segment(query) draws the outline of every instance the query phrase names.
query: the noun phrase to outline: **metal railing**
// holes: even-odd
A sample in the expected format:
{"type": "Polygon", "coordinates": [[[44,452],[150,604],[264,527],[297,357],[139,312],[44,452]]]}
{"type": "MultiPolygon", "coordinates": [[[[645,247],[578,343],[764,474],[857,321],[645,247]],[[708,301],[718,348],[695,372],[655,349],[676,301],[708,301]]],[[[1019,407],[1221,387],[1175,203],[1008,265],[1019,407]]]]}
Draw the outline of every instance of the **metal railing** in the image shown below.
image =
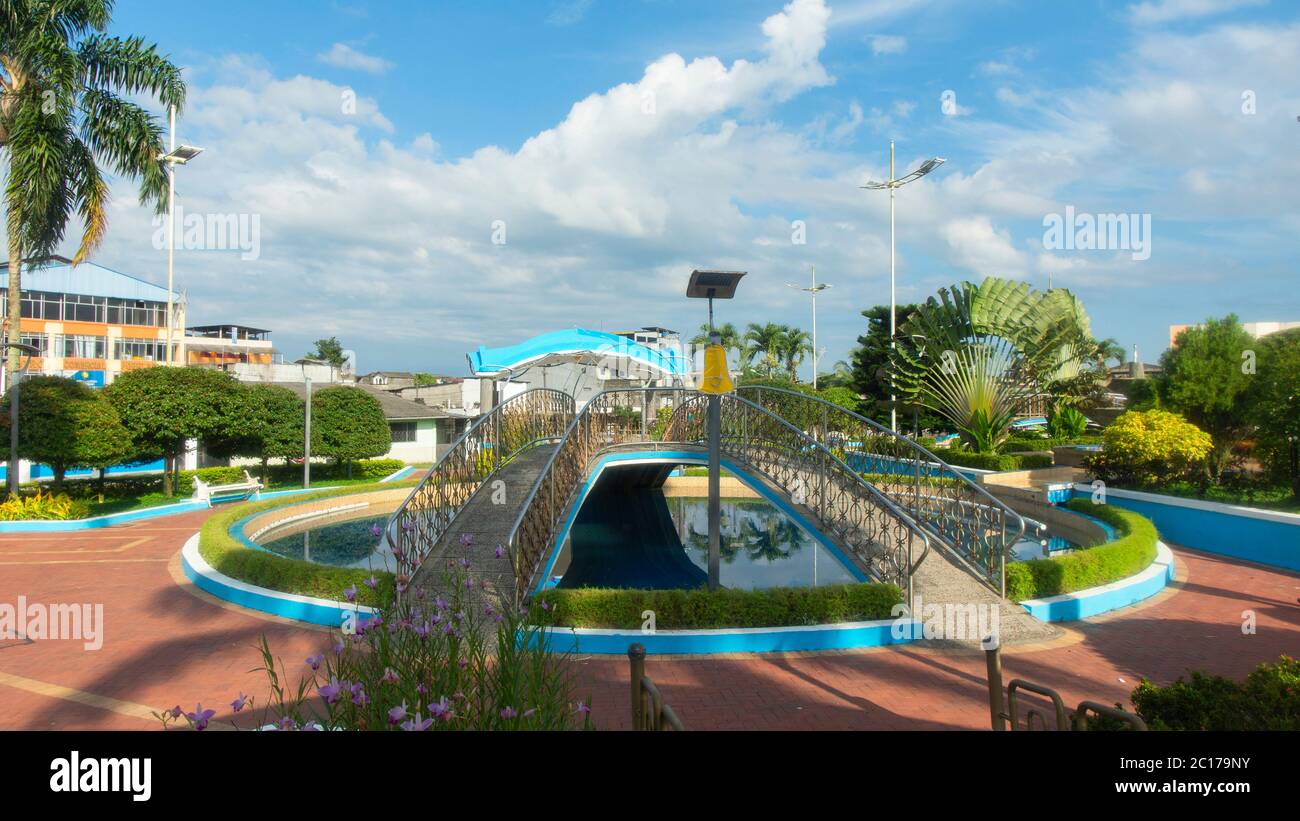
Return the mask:
{"type": "MultiPolygon", "coordinates": [[[[878,488],[863,479],[843,458],[781,416],[738,395],[721,396],[721,452],[788,491],[793,502],[807,507],[819,520],[824,530],[852,552],[877,579],[898,585],[911,603],[913,574],[929,552],[929,536],[906,510],[878,488]]],[[[663,439],[694,444],[707,442],[707,396],[695,395],[686,400],[674,413],[663,439]]]]}
{"type": "Polygon", "coordinates": [[[567,394],[553,389],[529,390],[501,403],[475,421],[427,473],[389,520],[387,538],[396,558],[398,589],[400,593],[446,532],[461,510],[479,488],[513,458],[532,447],[558,441],[568,428],[574,416],[574,399],[567,394]]]}
{"type": "Polygon", "coordinates": [[[870,483],[906,512],[953,555],[969,564],[990,587],[1005,597],[1005,565],[1007,552],[1023,537],[1026,525],[1022,517],[975,482],[914,441],[852,411],[815,396],[767,386],[745,386],[737,393],[787,421],[830,449],[854,471],[868,475],[870,483]]]}
{"type": "MultiPolygon", "coordinates": [[[[1013,679],[1006,688],[1004,699],[1000,646],[994,644],[986,651],[987,680],[989,695],[991,725],[994,731],[1016,730],[1083,731],[1088,730],[1089,714],[1117,722],[1134,731],[1147,731],[1148,727],[1141,717],[1115,707],[1088,700],[1080,702],[1073,712],[1068,711],[1061,696],[1055,689],[1019,678],[1013,679]],[[1033,706],[1027,710],[1023,727],[1020,722],[1020,692],[1034,693],[1052,704],[1052,725],[1048,720],[1048,714],[1033,706]]],[[[992,639],[986,639],[986,644],[993,643],[992,639]]]]}
{"type": "Polygon", "coordinates": [[[510,534],[508,546],[516,580],[516,595],[521,601],[527,596],[551,549],[565,513],[585,482],[593,457],[603,450],[626,443],[657,441],[663,432],[659,416],[659,408],[673,408],[693,392],[680,388],[649,388],[643,389],[606,391],[596,395],[574,417],[557,448],[544,467],[520,510],[510,534]]]}
{"type": "Polygon", "coordinates": [[[645,675],[646,649],[641,643],[635,643],[629,646],[628,653],[630,669],[632,722],[634,731],[660,731],[667,730],[684,731],[685,728],[670,706],[665,703],[661,693],[651,679],[645,675]]]}

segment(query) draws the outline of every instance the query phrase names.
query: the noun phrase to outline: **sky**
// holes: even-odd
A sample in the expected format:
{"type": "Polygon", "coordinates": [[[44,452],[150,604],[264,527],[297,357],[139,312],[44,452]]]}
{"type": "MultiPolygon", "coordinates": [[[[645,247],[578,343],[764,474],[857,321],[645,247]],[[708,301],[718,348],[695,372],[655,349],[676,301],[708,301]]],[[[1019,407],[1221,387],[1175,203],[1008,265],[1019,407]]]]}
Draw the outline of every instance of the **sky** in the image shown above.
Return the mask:
{"type": "MultiPolygon", "coordinates": [[[[899,175],[933,155],[947,159],[933,174],[897,191],[898,302],[923,300],[948,284],[995,275],[1069,288],[1082,298],[1097,337],[1112,337],[1150,362],[1168,345],[1168,326],[1236,312],[1244,321],[1300,320],[1297,238],[1300,228],[1300,9],[1281,0],[1085,0],[1069,4],[1003,0],[732,0],[631,0],[226,2],[188,6],[133,0],[118,3],[112,31],[143,36],[185,67],[189,93],[178,136],[206,152],[178,173],[178,202],[200,231],[176,253],[176,286],[188,294],[190,324],[235,323],[267,328],[287,359],[304,355],[318,337],[335,336],[356,353],[359,368],[467,374],[466,352],[572,326],[611,330],[660,325],[693,333],[705,318],[704,305],[684,299],[687,277],[697,266],[748,271],[735,300],[718,306],[718,321],[811,324],[809,299],[787,283],[807,284],[810,266],[832,287],[817,301],[822,370],[847,356],[865,325],[861,310],[889,302],[889,196],[859,186],[888,176],[889,141],[895,140],[899,175]],[[1054,215],[1075,217],[1064,234],[1105,213],[1124,215],[1131,241],[1102,233],[1101,248],[1048,236],[1054,215]],[[243,218],[245,250],[222,248],[215,231],[243,218]]],[[[126,180],[115,182],[109,236],[94,261],[163,284],[167,273],[163,235],[126,180]]]]}

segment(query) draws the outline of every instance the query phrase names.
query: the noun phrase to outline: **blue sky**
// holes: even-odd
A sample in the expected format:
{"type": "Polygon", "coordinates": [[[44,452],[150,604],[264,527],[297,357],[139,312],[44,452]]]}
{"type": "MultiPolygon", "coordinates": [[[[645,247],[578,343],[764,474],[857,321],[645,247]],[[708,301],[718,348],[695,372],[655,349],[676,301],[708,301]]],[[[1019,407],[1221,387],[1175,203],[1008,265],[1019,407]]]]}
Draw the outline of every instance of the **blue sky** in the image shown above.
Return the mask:
{"type": "MultiPolygon", "coordinates": [[[[179,133],[208,152],[180,174],[181,203],[191,215],[256,214],[261,229],[257,259],[195,247],[178,253],[178,285],[189,293],[191,323],[236,322],[270,328],[282,352],[296,358],[319,336],[335,335],[358,353],[360,367],[465,373],[464,352],[567,326],[696,328],[703,312],[680,296],[691,267],[734,267],[751,272],[737,300],[719,310],[722,321],[809,324],[807,301],[784,285],[806,279],[809,264],[833,287],[818,304],[824,365],[845,357],[863,327],[860,310],[888,301],[888,199],[856,187],[887,172],[888,140],[895,139],[901,166],[944,155],[947,165],[899,194],[899,301],[923,299],[945,284],[995,274],[1072,288],[1084,299],[1097,336],[1112,336],[1152,361],[1167,344],[1168,326],[1235,311],[1245,320],[1300,320],[1296,270],[1300,176],[1300,17],[1293,4],[1258,0],[1165,0],[1067,3],[900,0],[681,2],[673,0],[518,2],[230,2],[197,5],[178,18],[167,3],[120,2],[113,29],[154,40],[187,69],[192,94],[179,133]],[[1150,215],[1151,251],[1044,249],[1044,218],[1068,206],[1082,213],[1150,215]],[[790,242],[796,219],[806,226],[807,244],[790,242]]],[[[158,282],[166,261],[128,183],[118,185],[109,239],[97,261],[158,282]]]]}

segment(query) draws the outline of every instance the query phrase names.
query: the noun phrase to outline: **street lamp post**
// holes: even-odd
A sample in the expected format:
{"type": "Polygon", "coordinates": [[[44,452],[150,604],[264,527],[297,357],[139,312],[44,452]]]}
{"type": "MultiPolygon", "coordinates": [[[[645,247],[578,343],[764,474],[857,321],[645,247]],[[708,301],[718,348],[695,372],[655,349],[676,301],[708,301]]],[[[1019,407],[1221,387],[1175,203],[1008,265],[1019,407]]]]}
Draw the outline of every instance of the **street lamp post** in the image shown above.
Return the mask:
{"type": "Polygon", "coordinates": [[[816,278],[815,264],[811,268],[811,286],[805,288],[792,283],[787,283],[788,287],[811,293],[812,303],[812,385],[815,391],[818,387],[818,372],[819,350],[817,344],[817,297],[818,293],[831,287],[829,284],[818,284],[816,278]]]}
{"type": "MultiPolygon", "coordinates": [[[[944,158],[934,158],[927,160],[915,170],[900,178],[895,178],[894,142],[890,141],[890,172],[888,181],[881,182],[871,181],[860,187],[872,190],[888,189],[890,193],[890,226],[891,248],[890,283],[890,343],[891,353],[896,347],[896,305],[895,272],[895,193],[897,189],[926,175],[945,162],[944,158]]],[[[890,403],[891,430],[897,432],[895,383],[893,370],[891,361],[890,376],[890,386],[891,390],[890,403]]]]}
{"type": "Polygon", "coordinates": [[[187,145],[176,145],[176,106],[169,106],[169,151],[159,159],[167,165],[168,177],[168,249],[167,324],[166,328],[167,338],[166,363],[170,366],[176,364],[173,349],[174,329],[174,261],[175,239],[175,166],[184,165],[199,155],[203,149],[187,145]]]}
{"type": "MultiPolygon", "coordinates": [[[[720,586],[720,441],[721,434],[720,411],[720,395],[708,392],[708,405],[707,409],[709,473],[708,478],[708,527],[709,531],[708,584],[710,590],[717,590],[720,586]]],[[[687,291],[688,298],[703,298],[708,300],[710,345],[720,345],[720,335],[715,332],[713,318],[713,299],[732,299],[739,281],[746,273],[741,272],[707,271],[697,270],[692,272],[687,291]]]]}
{"type": "Polygon", "coordinates": [[[309,489],[311,480],[311,442],[312,404],[312,381],[307,369],[307,365],[320,365],[329,364],[321,360],[305,358],[299,361],[304,377],[306,398],[305,399],[304,461],[303,466],[303,489],[309,489]]]}
{"type": "MultiPolygon", "coordinates": [[[[19,401],[20,383],[32,356],[41,353],[36,347],[19,343],[5,343],[6,348],[18,350],[19,356],[10,391],[10,455],[6,475],[7,491],[11,498],[18,495],[20,484],[20,471],[18,453],[19,431],[19,401]]],[[[10,367],[14,367],[11,360],[10,367]]]]}

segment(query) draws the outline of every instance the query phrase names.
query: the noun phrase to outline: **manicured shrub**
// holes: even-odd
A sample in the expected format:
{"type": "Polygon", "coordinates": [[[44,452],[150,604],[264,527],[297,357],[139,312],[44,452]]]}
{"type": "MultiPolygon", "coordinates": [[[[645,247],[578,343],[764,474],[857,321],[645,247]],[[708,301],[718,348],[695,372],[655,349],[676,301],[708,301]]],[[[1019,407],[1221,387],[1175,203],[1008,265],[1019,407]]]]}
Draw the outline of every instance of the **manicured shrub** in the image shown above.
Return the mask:
{"type": "Polygon", "coordinates": [[[201,528],[199,550],[204,559],[216,570],[235,579],[274,590],[334,600],[342,600],[344,590],[352,586],[357,588],[357,603],[383,608],[393,600],[396,582],[392,573],[365,569],[332,567],[279,556],[272,553],[250,549],[228,531],[234,524],[245,517],[283,506],[377,490],[391,489],[394,485],[361,485],[347,488],[297,495],[287,498],[237,504],[221,510],[207,519],[201,528]],[[373,574],[378,585],[372,589],[364,584],[373,574]]]}
{"type": "MultiPolygon", "coordinates": [[[[20,457],[50,466],[54,474],[53,486],[56,493],[61,491],[66,473],[71,467],[100,468],[116,464],[128,458],[132,451],[133,442],[115,410],[99,392],[76,380],[51,376],[34,376],[23,380],[20,393],[18,452],[20,457]]],[[[0,403],[0,441],[9,442],[9,394],[0,403]]]]}
{"type": "Polygon", "coordinates": [[[72,499],[66,494],[49,494],[38,489],[34,494],[13,496],[0,503],[0,521],[65,520],[81,519],[89,516],[90,510],[89,505],[85,501],[72,499]]]}
{"type": "Polygon", "coordinates": [[[1178,415],[1162,410],[1128,411],[1118,417],[1104,432],[1102,453],[1088,461],[1089,468],[1097,478],[1112,482],[1141,484],[1184,477],[1202,464],[1214,445],[1210,436],[1178,415]]]}
{"type": "Polygon", "coordinates": [[[1198,730],[1221,731],[1300,730],[1300,660],[1284,655],[1274,664],[1262,664],[1242,682],[1193,670],[1188,680],[1180,678],[1164,688],[1144,679],[1133,691],[1131,699],[1138,714],[1152,730],[1198,730]]]}
{"type": "Polygon", "coordinates": [[[1006,591],[1008,599],[1015,601],[1065,594],[1113,582],[1138,573],[1154,562],[1158,536],[1155,526],[1146,518],[1130,511],[1108,505],[1097,505],[1086,499],[1074,499],[1066,504],[1070,509],[1096,517],[1115,527],[1119,535],[1115,540],[1102,545],[1050,558],[1008,563],[1006,567],[1006,591]]]}
{"type": "Polygon", "coordinates": [[[1025,470],[1051,467],[1053,463],[1052,456],[1043,454],[1020,454],[1010,453],[992,454],[950,450],[940,454],[940,458],[953,465],[1000,472],[1006,471],[1025,470]]]}
{"type": "Polygon", "coordinates": [[[538,603],[545,602],[547,609],[541,611],[542,624],[587,628],[641,629],[644,611],[654,611],[656,629],[695,629],[794,626],[891,618],[891,609],[903,600],[899,588],[893,585],[869,583],[809,588],[772,588],[752,591],[735,589],[649,590],[590,588],[546,590],[535,597],[538,603]]]}

